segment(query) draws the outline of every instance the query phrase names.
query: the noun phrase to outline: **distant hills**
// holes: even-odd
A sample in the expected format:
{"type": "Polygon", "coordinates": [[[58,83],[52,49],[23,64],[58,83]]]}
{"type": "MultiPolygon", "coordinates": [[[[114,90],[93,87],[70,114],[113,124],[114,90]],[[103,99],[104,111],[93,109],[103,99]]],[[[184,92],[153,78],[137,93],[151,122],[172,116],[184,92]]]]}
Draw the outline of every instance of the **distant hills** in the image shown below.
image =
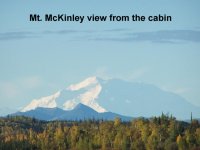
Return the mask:
{"type": "Polygon", "coordinates": [[[134,118],[125,116],[110,112],[106,112],[100,113],[97,112],[91,108],[85,105],[80,103],[72,110],[67,111],[56,107],[57,108],[45,108],[39,107],[33,110],[28,111],[24,112],[18,112],[10,115],[15,116],[22,116],[33,117],[37,119],[50,121],[55,120],[70,120],[75,121],[92,119],[99,120],[103,119],[104,120],[113,120],[117,117],[124,121],[129,121],[133,119],[134,118]]]}

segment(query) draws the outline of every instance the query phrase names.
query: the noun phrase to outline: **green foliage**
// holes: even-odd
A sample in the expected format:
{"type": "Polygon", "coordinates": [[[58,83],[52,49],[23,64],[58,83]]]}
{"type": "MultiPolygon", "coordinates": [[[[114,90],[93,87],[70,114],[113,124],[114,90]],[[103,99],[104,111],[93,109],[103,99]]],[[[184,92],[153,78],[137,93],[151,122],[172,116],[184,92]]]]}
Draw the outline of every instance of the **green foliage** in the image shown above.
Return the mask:
{"type": "Polygon", "coordinates": [[[63,121],[49,121],[51,122],[41,121],[33,118],[21,117],[12,117],[0,118],[0,149],[28,149],[32,150],[36,149],[49,150],[61,150],[65,149],[80,150],[106,149],[121,150],[166,150],[181,150],[200,149],[200,123],[196,120],[192,120],[191,124],[179,121],[174,118],[163,114],[159,117],[155,117],[150,119],[139,118],[129,122],[122,122],[118,117],[113,121],[89,120],[77,122],[63,121]]]}

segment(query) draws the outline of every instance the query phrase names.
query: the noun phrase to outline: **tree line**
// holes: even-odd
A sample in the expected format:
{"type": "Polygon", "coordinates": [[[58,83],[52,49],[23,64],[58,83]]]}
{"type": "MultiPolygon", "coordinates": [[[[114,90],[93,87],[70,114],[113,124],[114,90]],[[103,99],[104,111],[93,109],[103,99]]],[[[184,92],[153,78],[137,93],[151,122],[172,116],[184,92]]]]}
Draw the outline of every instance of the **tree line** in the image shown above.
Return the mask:
{"type": "Polygon", "coordinates": [[[200,149],[200,125],[197,120],[193,120],[189,123],[181,121],[177,121],[174,117],[163,114],[161,116],[148,119],[140,118],[128,122],[124,122],[119,118],[117,118],[113,121],[96,120],[72,121],[43,121],[31,118],[20,116],[16,116],[0,118],[0,149],[4,150],[21,149],[19,150],[27,149],[34,150],[38,149],[45,150],[63,150],[67,149],[76,150],[143,150],[196,150],[200,149]]]}

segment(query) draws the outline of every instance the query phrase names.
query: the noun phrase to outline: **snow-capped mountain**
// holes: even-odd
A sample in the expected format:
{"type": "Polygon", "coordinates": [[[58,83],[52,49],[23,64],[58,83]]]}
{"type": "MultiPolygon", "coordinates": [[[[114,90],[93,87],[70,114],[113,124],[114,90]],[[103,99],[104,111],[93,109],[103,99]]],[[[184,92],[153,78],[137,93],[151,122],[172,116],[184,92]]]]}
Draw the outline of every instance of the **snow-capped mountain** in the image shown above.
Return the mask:
{"type": "Polygon", "coordinates": [[[36,109],[37,107],[52,108],[58,107],[63,109],[66,110],[70,110],[74,109],[77,104],[81,103],[88,106],[92,108],[98,112],[106,112],[106,109],[105,109],[99,105],[97,100],[102,88],[101,84],[99,82],[96,77],[90,77],[81,82],[77,84],[73,84],[71,85],[67,88],[61,91],[56,92],[55,94],[37,99],[32,100],[32,102],[22,109],[21,112],[25,112],[27,111],[36,109]]]}
{"type": "Polygon", "coordinates": [[[50,108],[55,108],[57,107],[64,110],[72,110],[80,103],[81,103],[91,108],[100,113],[109,111],[117,113],[128,116],[139,117],[139,116],[148,117],[157,116],[161,114],[162,112],[171,114],[179,119],[188,119],[192,111],[193,116],[198,118],[200,115],[200,108],[193,105],[180,96],[171,92],[165,91],[153,85],[142,83],[135,83],[117,79],[104,80],[96,77],[90,77],[79,83],[70,85],[65,89],[57,92],[50,96],[35,99],[29,104],[20,111],[23,112],[33,110],[39,107],[50,108]]]}
{"type": "Polygon", "coordinates": [[[31,101],[31,103],[22,109],[21,112],[25,112],[27,111],[36,109],[37,107],[52,108],[56,107],[57,106],[56,101],[56,100],[60,95],[60,91],[59,91],[54,94],[49,96],[43,97],[39,99],[35,99],[31,101]]]}

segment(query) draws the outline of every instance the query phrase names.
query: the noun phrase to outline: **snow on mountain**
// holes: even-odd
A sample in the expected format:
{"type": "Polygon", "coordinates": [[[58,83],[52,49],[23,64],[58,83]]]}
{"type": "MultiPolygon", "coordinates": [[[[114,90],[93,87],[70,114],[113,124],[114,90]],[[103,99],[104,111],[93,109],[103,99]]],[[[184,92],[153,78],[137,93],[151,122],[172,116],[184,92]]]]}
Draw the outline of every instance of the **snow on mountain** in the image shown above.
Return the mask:
{"type": "Polygon", "coordinates": [[[68,87],[67,90],[69,90],[74,91],[79,90],[83,88],[85,88],[94,84],[98,84],[97,78],[95,77],[90,77],[81,82],[77,84],[73,84],[68,87]]]}
{"type": "Polygon", "coordinates": [[[106,109],[105,109],[98,104],[97,99],[102,89],[102,88],[99,82],[96,77],[91,77],[77,84],[73,84],[68,87],[67,90],[70,91],[76,91],[80,90],[85,89],[81,94],[76,96],[72,99],[66,100],[66,101],[63,105],[63,109],[66,110],[70,110],[74,109],[74,108],[77,104],[81,103],[88,106],[92,108],[98,112],[106,112],[106,109]]]}
{"type": "Polygon", "coordinates": [[[69,87],[50,96],[44,97],[38,99],[34,99],[31,103],[22,109],[21,112],[23,112],[36,109],[37,107],[52,108],[57,107],[61,108],[65,110],[71,110],[75,108],[79,103],[81,103],[88,106],[92,108],[98,112],[107,112],[105,111],[107,110],[100,106],[96,100],[101,91],[102,88],[96,77],[90,77],[77,84],[73,84],[69,86],[69,87]],[[72,98],[68,98],[71,93],[73,93],[75,92],[78,94],[75,94],[72,98]],[[58,101],[63,101],[62,103],[58,101]],[[78,93],[76,92],[79,91],[78,93]]]}
{"type": "Polygon", "coordinates": [[[21,110],[21,112],[25,112],[31,110],[33,110],[38,107],[51,108],[53,108],[57,106],[56,101],[56,97],[57,99],[60,95],[60,91],[59,91],[54,94],[50,96],[39,98],[41,99],[36,99],[32,100],[30,104],[29,104],[21,110]]]}
{"type": "Polygon", "coordinates": [[[81,103],[93,109],[99,113],[105,112],[109,111],[118,113],[123,115],[136,117],[140,116],[147,117],[157,116],[162,113],[168,113],[173,115],[179,119],[187,119],[192,111],[194,117],[200,117],[200,108],[191,104],[187,100],[180,96],[172,92],[165,91],[155,86],[150,84],[131,82],[126,81],[118,79],[103,80],[99,78],[95,77],[90,77],[79,83],[70,85],[65,89],[58,92],[50,96],[40,98],[34,100],[20,111],[24,112],[35,109],[39,107],[49,108],[53,108],[57,107],[63,110],[68,111],[72,110],[80,103],[81,103]]]}

